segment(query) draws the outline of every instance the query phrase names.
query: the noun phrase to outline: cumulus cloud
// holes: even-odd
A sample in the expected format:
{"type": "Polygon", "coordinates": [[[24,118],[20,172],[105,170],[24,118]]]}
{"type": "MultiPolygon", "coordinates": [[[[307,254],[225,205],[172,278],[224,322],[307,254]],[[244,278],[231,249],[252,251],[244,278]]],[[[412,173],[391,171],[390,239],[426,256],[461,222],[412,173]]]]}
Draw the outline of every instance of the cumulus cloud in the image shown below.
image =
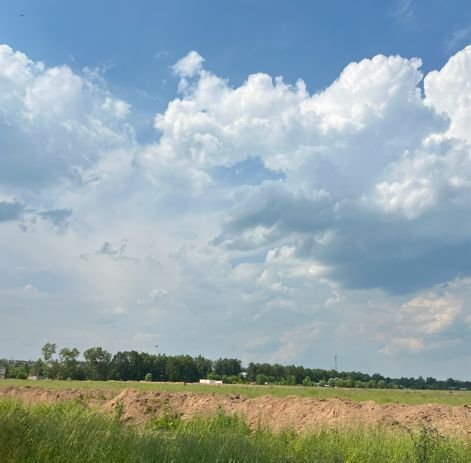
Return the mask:
{"type": "Polygon", "coordinates": [[[412,299],[403,305],[399,314],[402,323],[406,326],[414,325],[416,330],[429,334],[439,333],[451,325],[454,321],[461,308],[461,304],[457,301],[450,298],[442,297],[436,297],[430,295],[426,297],[419,296],[412,299]]]}
{"type": "Polygon", "coordinates": [[[2,108],[0,115],[0,136],[2,140],[2,148],[0,152],[0,182],[5,185],[36,190],[47,187],[62,179],[80,181],[84,171],[94,165],[104,153],[131,142],[130,130],[121,122],[128,110],[127,104],[111,97],[106,90],[84,76],[75,75],[67,66],[49,68],[42,63],[30,61],[27,56],[5,45],[0,45],[0,104],[2,108]]]}
{"type": "Polygon", "coordinates": [[[418,85],[422,79],[420,60],[378,55],[372,59],[350,64],[333,84],[321,93],[309,95],[301,81],[292,86],[264,74],[251,75],[239,88],[231,88],[226,81],[205,70],[199,73],[194,84],[181,99],[171,101],[165,113],[156,117],[156,126],[162,133],[159,143],[151,147],[141,161],[151,174],[161,172],[162,161],[175,163],[190,172],[186,179],[197,179],[197,188],[200,193],[211,183],[210,170],[215,166],[229,165],[255,155],[270,169],[282,171],[285,175],[278,181],[268,181],[237,193],[238,205],[229,213],[215,244],[232,251],[259,251],[283,243],[295,246],[298,254],[319,262],[326,268],[327,276],[349,287],[377,287],[403,292],[425,287],[469,273],[469,264],[465,257],[471,245],[469,238],[470,220],[465,212],[469,205],[470,181],[470,146],[461,125],[465,126],[470,113],[467,102],[466,72],[460,73],[455,68],[465,69],[471,59],[466,49],[451,59],[442,70],[425,78],[425,98],[418,85]],[[434,88],[440,88],[440,78],[455,83],[461,96],[454,107],[459,113],[445,113],[439,102],[445,99],[434,88]],[[452,232],[444,234],[443,220],[458,222],[452,232]]]}
{"type": "Polygon", "coordinates": [[[419,353],[424,350],[423,338],[393,338],[386,346],[379,351],[381,354],[388,355],[392,355],[400,353],[419,353]]]}
{"type": "Polygon", "coordinates": [[[416,295],[403,303],[399,309],[393,308],[383,318],[384,325],[381,329],[384,337],[387,341],[385,346],[378,350],[380,354],[391,355],[396,355],[406,351],[415,352],[430,351],[464,343],[466,342],[466,334],[459,328],[466,323],[469,310],[468,304],[469,294],[469,280],[458,280],[446,285],[447,290],[437,287],[429,293],[416,295]]]}
{"type": "Polygon", "coordinates": [[[203,57],[199,53],[195,51],[190,51],[187,55],[176,62],[173,67],[174,72],[181,77],[193,77],[202,70],[202,65],[205,61],[203,57]]]}
{"type": "MultiPolygon", "coordinates": [[[[441,70],[422,76],[420,59],[381,55],[349,64],[327,89],[310,95],[302,81],[291,83],[262,73],[252,74],[238,87],[207,69],[203,58],[194,51],[176,63],[173,70],[179,82],[179,94],[153,121],[159,136],[154,143],[137,144],[127,121],[131,106],[111,95],[104,82],[63,67],[48,67],[4,46],[0,51],[0,221],[3,285],[19,288],[27,282],[48,291],[47,302],[60,315],[66,299],[75,299],[74,314],[86,307],[80,330],[92,336],[114,323],[107,339],[112,346],[125,339],[145,345],[157,324],[169,351],[193,351],[203,345],[209,355],[240,355],[246,360],[312,361],[315,357],[330,366],[333,351],[362,349],[360,359],[381,355],[427,355],[440,347],[446,354],[467,344],[461,327],[469,321],[468,285],[471,226],[469,214],[470,177],[469,102],[469,47],[456,54],[441,70]],[[17,221],[31,220],[30,233],[19,233],[17,221]],[[205,331],[215,334],[202,340],[205,331]]],[[[24,296],[6,291],[2,304],[25,310],[24,296]]]]}
{"type": "Polygon", "coordinates": [[[469,128],[471,125],[471,85],[469,77],[471,70],[471,44],[451,57],[444,67],[439,71],[432,71],[424,78],[424,88],[426,96],[426,103],[450,119],[450,126],[446,135],[469,141],[471,140],[471,134],[469,128]]]}

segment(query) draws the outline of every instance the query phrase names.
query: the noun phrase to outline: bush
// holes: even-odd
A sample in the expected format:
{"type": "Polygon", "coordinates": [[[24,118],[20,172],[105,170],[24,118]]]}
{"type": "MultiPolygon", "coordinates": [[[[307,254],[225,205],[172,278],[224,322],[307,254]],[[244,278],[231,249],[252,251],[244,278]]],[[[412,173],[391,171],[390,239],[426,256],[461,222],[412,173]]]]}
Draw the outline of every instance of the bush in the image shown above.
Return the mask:
{"type": "Polygon", "coordinates": [[[258,374],[256,377],[256,383],[260,385],[261,385],[265,384],[268,380],[267,376],[263,374],[258,374]]]}
{"type": "Polygon", "coordinates": [[[308,376],[307,376],[303,379],[302,384],[304,386],[313,386],[314,384],[310,377],[308,376]]]}

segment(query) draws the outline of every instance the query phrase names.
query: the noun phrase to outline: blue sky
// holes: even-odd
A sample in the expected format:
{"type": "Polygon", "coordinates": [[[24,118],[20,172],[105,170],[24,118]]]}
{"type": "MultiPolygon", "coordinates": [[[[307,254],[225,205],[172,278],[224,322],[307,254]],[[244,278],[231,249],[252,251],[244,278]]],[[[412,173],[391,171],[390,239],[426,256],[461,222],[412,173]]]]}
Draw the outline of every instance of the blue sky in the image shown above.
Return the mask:
{"type": "Polygon", "coordinates": [[[392,2],[278,2],[24,1],[0,3],[0,106],[0,324],[11,328],[0,341],[0,356],[35,357],[46,340],[84,348],[99,344],[112,351],[135,348],[151,351],[157,343],[166,352],[240,357],[245,361],[266,361],[330,367],[336,353],[342,368],[389,374],[469,377],[471,359],[470,141],[471,5],[467,2],[401,0],[392,2]]]}
{"type": "Polygon", "coordinates": [[[106,82],[118,95],[135,104],[137,109],[153,112],[164,109],[169,99],[175,95],[175,82],[170,71],[171,64],[191,50],[196,50],[209,62],[214,73],[230,80],[233,85],[239,85],[252,73],[265,72],[273,76],[281,75],[289,83],[302,78],[311,92],[327,87],[348,63],[379,54],[398,54],[404,57],[422,57],[424,71],[442,68],[452,52],[459,51],[471,38],[471,7],[467,1],[409,0],[379,3],[373,0],[356,2],[342,1],[249,1],[223,2],[180,0],[169,2],[140,1],[133,4],[125,0],[99,2],[86,0],[80,2],[42,1],[21,1],[4,3],[0,23],[2,42],[12,44],[34,60],[44,61],[50,66],[66,64],[79,73],[83,68],[106,68],[106,82]]]}

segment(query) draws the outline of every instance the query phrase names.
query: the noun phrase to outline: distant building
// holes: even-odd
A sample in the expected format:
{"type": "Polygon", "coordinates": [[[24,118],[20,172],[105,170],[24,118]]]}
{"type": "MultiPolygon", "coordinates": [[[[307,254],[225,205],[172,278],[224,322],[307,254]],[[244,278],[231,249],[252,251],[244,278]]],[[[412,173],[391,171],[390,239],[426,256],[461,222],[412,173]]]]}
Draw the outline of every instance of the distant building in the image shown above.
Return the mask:
{"type": "Polygon", "coordinates": [[[200,384],[215,385],[222,385],[224,381],[220,380],[204,379],[200,379],[199,382],[200,384]]]}
{"type": "Polygon", "coordinates": [[[0,380],[4,380],[6,376],[6,368],[0,367],[0,380]]]}

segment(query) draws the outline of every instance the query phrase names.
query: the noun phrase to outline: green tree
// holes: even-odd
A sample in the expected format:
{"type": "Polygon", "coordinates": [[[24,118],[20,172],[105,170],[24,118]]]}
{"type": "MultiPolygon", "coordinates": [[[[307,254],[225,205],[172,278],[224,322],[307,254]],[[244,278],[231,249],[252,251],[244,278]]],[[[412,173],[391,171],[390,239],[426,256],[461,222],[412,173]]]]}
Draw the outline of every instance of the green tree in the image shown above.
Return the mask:
{"type": "Polygon", "coordinates": [[[44,376],[45,374],[45,364],[42,359],[38,359],[32,366],[31,371],[30,373],[35,376],[44,376]]]}
{"type": "Polygon", "coordinates": [[[309,376],[307,376],[303,379],[302,384],[304,386],[313,386],[314,384],[309,376]]]}
{"type": "Polygon", "coordinates": [[[47,342],[41,349],[42,353],[44,359],[43,372],[46,377],[51,378],[56,377],[57,373],[57,362],[53,361],[52,357],[56,352],[57,347],[55,343],[51,343],[47,342]]]}
{"type": "Polygon", "coordinates": [[[112,357],[110,353],[100,347],[93,347],[88,349],[84,352],[85,364],[85,374],[88,379],[97,380],[104,380],[108,379],[111,363],[111,359],[112,357]]]}
{"type": "Polygon", "coordinates": [[[377,387],[381,389],[385,389],[387,385],[386,381],[384,380],[379,380],[377,383],[377,387]]]}
{"type": "Polygon", "coordinates": [[[64,348],[60,350],[59,355],[60,362],[59,367],[59,374],[62,379],[66,379],[68,378],[75,379],[79,379],[78,370],[78,356],[81,354],[77,348],[64,348]]]}
{"type": "Polygon", "coordinates": [[[27,378],[29,374],[29,366],[26,364],[23,363],[19,364],[15,364],[8,367],[7,372],[7,377],[11,378],[20,379],[27,379],[27,378]]]}
{"type": "Polygon", "coordinates": [[[198,371],[198,379],[205,378],[207,378],[208,374],[212,371],[213,367],[213,363],[211,360],[207,359],[200,355],[196,357],[195,356],[194,360],[196,367],[198,371]]]}
{"type": "Polygon", "coordinates": [[[241,361],[237,359],[225,358],[220,358],[214,362],[213,369],[214,373],[223,376],[230,376],[239,375],[242,370],[241,361]]]}
{"type": "Polygon", "coordinates": [[[111,377],[117,380],[142,380],[148,371],[144,362],[144,356],[136,351],[125,351],[123,352],[119,352],[114,355],[111,364],[111,377]]]}
{"type": "Polygon", "coordinates": [[[196,365],[192,357],[188,355],[181,355],[179,356],[168,357],[166,368],[166,372],[167,376],[170,381],[183,381],[192,382],[198,380],[198,370],[196,365]]]}
{"type": "Polygon", "coordinates": [[[56,352],[56,344],[47,342],[42,348],[42,352],[44,360],[47,364],[52,358],[52,357],[56,352]]]}
{"type": "Polygon", "coordinates": [[[256,383],[260,385],[262,385],[266,383],[267,382],[267,378],[266,375],[262,374],[257,374],[256,377],[256,383]]]}
{"type": "Polygon", "coordinates": [[[374,379],[370,379],[367,383],[367,388],[375,388],[377,387],[377,383],[374,379]]]}

